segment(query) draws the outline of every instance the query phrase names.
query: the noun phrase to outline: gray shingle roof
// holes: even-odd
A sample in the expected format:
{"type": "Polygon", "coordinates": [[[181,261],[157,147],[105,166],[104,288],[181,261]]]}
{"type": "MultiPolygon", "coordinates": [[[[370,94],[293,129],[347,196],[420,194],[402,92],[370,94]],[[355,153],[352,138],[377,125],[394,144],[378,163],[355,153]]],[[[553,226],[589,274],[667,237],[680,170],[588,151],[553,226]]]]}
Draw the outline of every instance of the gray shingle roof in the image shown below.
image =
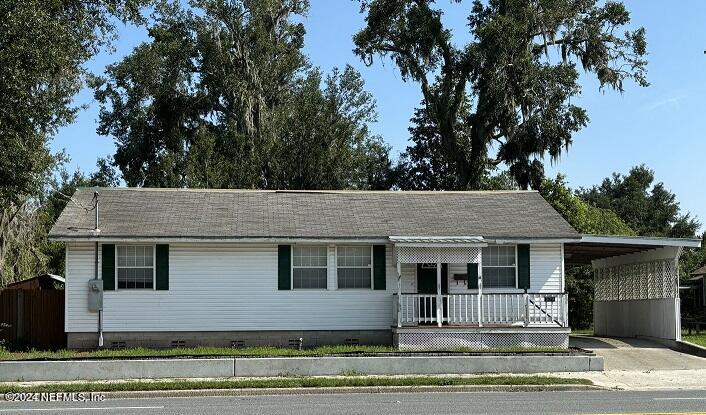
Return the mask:
{"type": "MultiPolygon", "coordinates": [[[[467,192],[268,191],[100,188],[99,225],[101,238],[211,238],[215,239],[244,238],[383,238],[390,236],[482,236],[486,238],[578,238],[579,234],[535,191],[467,192]]],[[[86,238],[94,225],[94,212],[87,212],[77,205],[89,206],[95,188],[79,188],[73,196],[76,203],[69,203],[49,233],[52,238],[86,238]]]]}

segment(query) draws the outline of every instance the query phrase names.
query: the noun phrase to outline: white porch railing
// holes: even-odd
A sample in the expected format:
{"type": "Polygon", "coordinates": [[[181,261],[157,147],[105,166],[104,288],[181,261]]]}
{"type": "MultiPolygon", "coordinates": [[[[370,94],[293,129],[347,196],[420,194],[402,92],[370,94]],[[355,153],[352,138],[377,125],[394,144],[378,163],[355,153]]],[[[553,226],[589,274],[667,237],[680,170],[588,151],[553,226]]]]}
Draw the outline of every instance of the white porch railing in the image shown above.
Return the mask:
{"type": "MultiPolygon", "coordinates": [[[[482,295],[472,294],[451,294],[441,295],[442,303],[442,322],[451,325],[489,325],[544,326],[548,325],[563,327],[568,327],[568,296],[564,293],[534,293],[530,294],[516,293],[483,293],[482,295]]],[[[431,324],[438,323],[436,304],[437,300],[437,294],[402,294],[399,299],[394,295],[393,313],[401,325],[431,324]]]]}

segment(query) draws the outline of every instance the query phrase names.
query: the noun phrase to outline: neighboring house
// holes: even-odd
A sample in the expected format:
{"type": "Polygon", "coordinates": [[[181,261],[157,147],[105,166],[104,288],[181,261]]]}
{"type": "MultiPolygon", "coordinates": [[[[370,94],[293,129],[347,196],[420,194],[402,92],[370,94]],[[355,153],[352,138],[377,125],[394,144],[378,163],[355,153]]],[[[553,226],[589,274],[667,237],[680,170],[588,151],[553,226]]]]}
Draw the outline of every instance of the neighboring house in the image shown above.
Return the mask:
{"type": "Polygon", "coordinates": [[[691,278],[686,283],[691,293],[692,303],[690,308],[693,313],[703,313],[706,309],[706,265],[694,271],[690,274],[691,278]]]}
{"type": "Polygon", "coordinates": [[[9,290],[15,290],[19,289],[34,290],[51,290],[64,288],[65,279],[60,276],[52,274],[42,274],[25,280],[15,282],[7,285],[4,289],[9,290]]]}
{"type": "MultiPolygon", "coordinates": [[[[66,328],[69,348],[95,347],[104,338],[105,346],[249,345],[395,344],[402,348],[568,346],[568,299],[565,290],[565,265],[593,263],[597,270],[598,298],[597,314],[604,317],[618,305],[622,317],[644,318],[646,304],[668,323],[646,328],[646,335],[675,338],[678,323],[677,263],[681,246],[699,246],[692,240],[590,237],[580,235],[535,191],[459,192],[281,191],[79,188],[49,234],[52,239],[66,242],[66,328]],[[629,269],[634,264],[661,264],[660,272],[645,268],[644,282],[660,287],[625,296],[626,291],[613,270],[629,269]],[[98,279],[103,284],[102,312],[97,312],[96,291],[89,291],[89,280],[98,279]],[[98,211],[86,210],[96,189],[99,194],[98,211]],[[626,300],[642,300],[638,306],[626,300]]],[[[599,322],[597,326],[608,334],[634,333],[633,329],[599,322]]],[[[633,271],[630,278],[640,278],[640,272],[633,271]]]]}

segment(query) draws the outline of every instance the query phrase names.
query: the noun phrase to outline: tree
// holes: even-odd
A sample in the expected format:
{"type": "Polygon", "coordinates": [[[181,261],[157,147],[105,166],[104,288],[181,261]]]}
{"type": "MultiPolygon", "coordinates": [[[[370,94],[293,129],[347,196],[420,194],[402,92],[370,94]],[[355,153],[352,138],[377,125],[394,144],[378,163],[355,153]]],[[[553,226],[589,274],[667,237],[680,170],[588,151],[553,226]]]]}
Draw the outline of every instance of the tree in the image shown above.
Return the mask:
{"type": "Polygon", "coordinates": [[[468,19],[471,42],[458,47],[450,30],[443,25],[441,10],[433,8],[434,0],[361,0],[361,12],[366,14],[366,26],[354,36],[355,51],[366,64],[372,65],[374,57],[390,57],[398,67],[403,79],[420,83],[423,101],[415,119],[424,111],[416,150],[425,156],[410,156],[411,162],[435,156],[431,149],[441,152],[440,162],[453,167],[442,171],[433,170],[433,164],[421,162],[414,166],[430,175],[447,173],[456,176],[451,179],[438,179],[439,184],[449,182],[453,189],[480,189],[487,169],[506,164],[519,186],[539,188],[543,174],[542,158],[546,155],[555,160],[570,145],[573,134],[588,123],[586,111],[571,102],[580,92],[578,66],[595,75],[601,86],[623,91],[623,82],[630,79],[645,87],[646,47],[644,28],[618,34],[630,21],[630,14],[621,2],[608,2],[599,7],[596,0],[527,1],[491,0],[486,3],[475,0],[468,19]],[[433,135],[425,130],[433,128],[433,135]]]}
{"type": "Polygon", "coordinates": [[[654,172],[644,165],[640,165],[632,168],[626,176],[615,172],[610,178],[605,178],[600,186],[594,186],[588,189],[581,189],[578,193],[580,197],[593,206],[611,210],[640,235],[647,236],[682,237],[694,237],[700,226],[699,221],[691,217],[689,213],[682,214],[675,195],[668,190],[662,182],[654,184],[654,172]]]}
{"type": "Polygon", "coordinates": [[[177,4],[161,5],[157,11],[154,24],[149,27],[150,41],[141,45],[119,63],[109,66],[105,77],[94,79],[95,95],[101,106],[99,133],[115,137],[117,145],[115,163],[129,186],[251,188],[331,188],[342,187],[365,188],[385,185],[378,176],[389,169],[388,148],[368,132],[368,123],[375,120],[375,102],[364,88],[362,77],[350,67],[342,71],[335,70],[325,78],[318,69],[311,67],[302,51],[305,30],[297,18],[306,14],[308,2],[300,0],[275,0],[262,2],[201,0],[192,2],[192,8],[183,8],[177,4]]]}
{"type": "MultiPolygon", "coordinates": [[[[540,189],[542,196],[580,233],[610,235],[635,235],[635,232],[612,211],[592,206],[580,198],[568,187],[564,176],[558,175],[554,180],[545,179],[540,189]]],[[[569,315],[572,328],[586,328],[592,326],[593,316],[593,304],[594,292],[592,271],[590,266],[569,267],[566,271],[566,289],[569,294],[569,315]]]]}
{"type": "Polygon", "coordinates": [[[23,277],[34,268],[26,264],[39,260],[33,247],[37,233],[39,198],[50,183],[52,170],[65,159],[64,153],[52,154],[48,142],[58,128],[71,122],[79,109],[72,102],[72,98],[81,89],[86,72],[83,64],[114,39],[116,19],[123,22],[141,22],[139,9],[147,0],[98,0],[94,1],[36,0],[5,0],[0,2],[0,110],[0,227],[0,284],[11,278],[23,277]]]}

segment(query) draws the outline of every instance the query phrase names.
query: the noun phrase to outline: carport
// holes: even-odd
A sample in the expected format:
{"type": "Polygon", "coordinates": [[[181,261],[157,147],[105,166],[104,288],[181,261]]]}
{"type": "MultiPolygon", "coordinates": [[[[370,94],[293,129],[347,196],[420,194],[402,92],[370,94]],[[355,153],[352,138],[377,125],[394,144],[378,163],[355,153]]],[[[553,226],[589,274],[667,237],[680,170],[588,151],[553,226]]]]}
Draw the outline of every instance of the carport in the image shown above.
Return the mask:
{"type": "Polygon", "coordinates": [[[565,266],[591,265],[594,278],[594,332],[595,336],[616,337],[644,337],[671,340],[681,340],[679,285],[679,258],[684,248],[698,248],[702,241],[694,239],[609,236],[583,235],[580,241],[565,244],[565,266]]]}

